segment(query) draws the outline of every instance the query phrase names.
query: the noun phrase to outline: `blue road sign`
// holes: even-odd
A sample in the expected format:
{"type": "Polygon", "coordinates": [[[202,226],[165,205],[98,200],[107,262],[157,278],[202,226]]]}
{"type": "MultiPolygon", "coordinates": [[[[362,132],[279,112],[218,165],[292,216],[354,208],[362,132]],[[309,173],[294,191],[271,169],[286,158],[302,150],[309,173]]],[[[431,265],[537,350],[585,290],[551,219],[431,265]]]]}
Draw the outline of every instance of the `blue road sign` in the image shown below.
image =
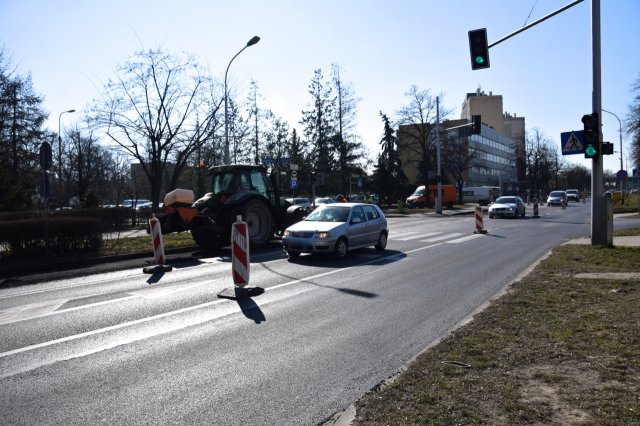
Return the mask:
{"type": "Polygon", "coordinates": [[[573,131],[565,132],[561,133],[561,146],[563,155],[581,154],[583,153],[586,145],[584,137],[584,131],[580,130],[581,131],[573,131]]]}
{"type": "Polygon", "coordinates": [[[292,178],[291,181],[291,189],[296,189],[298,185],[297,179],[292,178]]]}

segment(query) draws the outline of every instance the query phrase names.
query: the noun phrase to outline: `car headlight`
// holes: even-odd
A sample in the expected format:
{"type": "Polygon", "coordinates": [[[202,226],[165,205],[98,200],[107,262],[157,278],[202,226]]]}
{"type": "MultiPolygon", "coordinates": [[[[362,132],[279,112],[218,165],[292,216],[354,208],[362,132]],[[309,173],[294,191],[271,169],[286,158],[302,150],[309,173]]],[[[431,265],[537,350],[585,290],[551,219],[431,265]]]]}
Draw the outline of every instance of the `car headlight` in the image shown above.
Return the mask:
{"type": "Polygon", "coordinates": [[[316,238],[325,239],[330,237],[332,235],[328,232],[316,232],[315,235],[316,238]]]}
{"type": "Polygon", "coordinates": [[[508,211],[512,211],[515,209],[513,207],[509,207],[508,210],[508,211]]]}
{"type": "Polygon", "coordinates": [[[284,237],[289,237],[291,233],[289,230],[285,230],[283,234],[284,237]]]}

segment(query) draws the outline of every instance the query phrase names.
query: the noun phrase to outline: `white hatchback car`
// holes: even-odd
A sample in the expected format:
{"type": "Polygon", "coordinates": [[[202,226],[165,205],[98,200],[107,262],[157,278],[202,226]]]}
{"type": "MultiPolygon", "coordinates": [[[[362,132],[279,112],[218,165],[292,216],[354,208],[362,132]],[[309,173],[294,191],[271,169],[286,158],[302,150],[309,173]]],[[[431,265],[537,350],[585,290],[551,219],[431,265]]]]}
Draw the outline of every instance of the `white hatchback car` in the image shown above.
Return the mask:
{"type": "Polygon", "coordinates": [[[377,205],[361,203],[335,203],[320,205],[303,220],[292,225],[285,230],[282,238],[283,248],[290,257],[296,257],[303,253],[322,253],[333,254],[339,258],[344,258],[350,250],[372,246],[381,251],[386,248],[388,234],[387,221],[382,211],[377,205]]]}

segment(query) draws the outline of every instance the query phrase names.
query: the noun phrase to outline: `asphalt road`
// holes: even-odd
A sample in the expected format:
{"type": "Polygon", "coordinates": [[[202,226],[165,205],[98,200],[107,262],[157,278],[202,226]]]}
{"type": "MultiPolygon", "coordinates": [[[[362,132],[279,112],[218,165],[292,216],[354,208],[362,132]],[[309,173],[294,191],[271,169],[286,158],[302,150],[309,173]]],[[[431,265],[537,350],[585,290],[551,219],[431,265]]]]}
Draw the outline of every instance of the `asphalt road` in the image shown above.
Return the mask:
{"type": "Polygon", "coordinates": [[[290,262],[276,245],[251,254],[251,284],[266,289],[263,295],[238,301],[217,298],[219,292],[232,286],[229,259],[227,255],[176,262],[171,273],[146,275],[140,267],[73,278],[43,280],[35,284],[0,289],[0,424],[27,424],[134,424],[315,425],[323,422],[400,369],[415,356],[461,324],[556,244],[589,234],[589,205],[571,204],[568,209],[541,207],[541,218],[514,219],[484,219],[487,234],[476,234],[473,216],[442,218],[418,215],[390,219],[390,237],[386,252],[380,253],[371,248],[354,252],[345,261],[307,255],[290,262]]]}

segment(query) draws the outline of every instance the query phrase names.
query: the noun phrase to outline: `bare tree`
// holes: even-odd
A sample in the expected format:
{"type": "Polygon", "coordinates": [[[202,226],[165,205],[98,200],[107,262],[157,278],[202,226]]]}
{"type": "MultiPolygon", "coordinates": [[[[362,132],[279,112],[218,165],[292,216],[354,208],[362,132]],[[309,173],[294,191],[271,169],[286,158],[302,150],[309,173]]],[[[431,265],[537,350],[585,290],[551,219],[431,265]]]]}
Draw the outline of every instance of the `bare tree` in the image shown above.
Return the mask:
{"type": "Polygon", "coordinates": [[[211,140],[220,123],[216,116],[222,101],[211,78],[204,75],[194,58],[185,54],[174,56],[161,49],[138,52],[116,71],[116,76],[105,85],[103,98],[94,102],[91,117],[93,125],[105,130],[108,137],[122,147],[139,162],[151,188],[150,199],[157,208],[163,185],[163,174],[168,168],[170,176],[167,190],[173,189],[186,166],[191,162],[195,162],[192,155],[207,142],[211,140]]]}
{"type": "Polygon", "coordinates": [[[526,149],[527,177],[531,184],[531,192],[534,197],[548,192],[556,187],[558,183],[558,176],[561,165],[555,144],[545,136],[543,132],[538,128],[534,128],[532,136],[527,132],[526,139],[526,149]]]}
{"type": "Polygon", "coordinates": [[[98,139],[94,137],[93,132],[89,131],[88,134],[84,134],[77,127],[67,132],[67,138],[69,149],[65,149],[64,160],[62,170],[66,185],[65,189],[66,195],[65,199],[69,199],[73,195],[78,197],[80,201],[84,200],[89,192],[93,192],[97,194],[99,190],[100,179],[109,157],[111,154],[105,149],[98,144],[98,139]]]}
{"type": "Polygon", "coordinates": [[[630,159],[632,163],[632,167],[640,168],[640,78],[638,78],[632,86],[632,92],[635,94],[632,102],[629,106],[629,110],[625,121],[627,131],[632,137],[630,152],[630,159]]]}
{"type": "MultiPolygon", "coordinates": [[[[402,141],[398,151],[407,153],[411,156],[419,158],[418,167],[422,183],[427,184],[429,179],[429,170],[434,171],[435,155],[435,137],[431,134],[436,124],[436,98],[432,97],[428,90],[421,90],[414,84],[405,95],[409,99],[409,103],[403,107],[396,113],[398,117],[397,122],[399,126],[398,139],[402,141]]],[[[450,110],[440,107],[441,120],[450,114],[450,110]]]]}

